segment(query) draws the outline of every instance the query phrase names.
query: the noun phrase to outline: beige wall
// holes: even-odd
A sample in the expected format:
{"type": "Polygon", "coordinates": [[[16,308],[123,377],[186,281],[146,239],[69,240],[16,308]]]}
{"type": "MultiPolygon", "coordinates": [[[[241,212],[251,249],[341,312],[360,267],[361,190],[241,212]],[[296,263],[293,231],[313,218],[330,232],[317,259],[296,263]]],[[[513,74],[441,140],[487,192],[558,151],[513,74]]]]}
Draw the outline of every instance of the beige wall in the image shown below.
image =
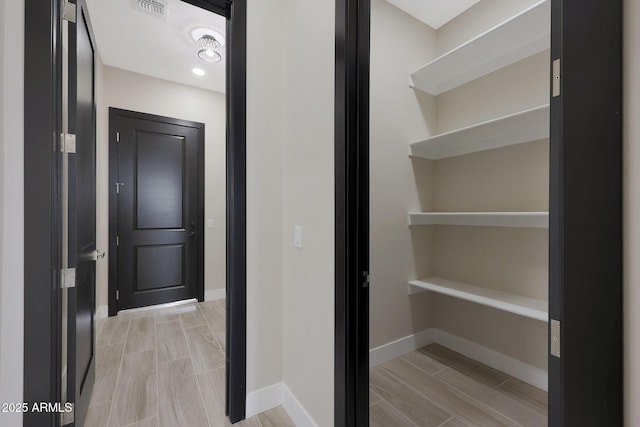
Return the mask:
{"type": "MultiPolygon", "coordinates": [[[[0,218],[0,402],[23,402],[23,397],[24,311],[24,208],[24,135],[23,131],[24,115],[23,79],[24,71],[24,0],[2,0],[0,4],[0,93],[2,97],[0,104],[0,206],[0,218]]],[[[22,417],[20,413],[0,413],[0,425],[9,427],[22,425],[22,417]]]]}
{"type": "MultiPolygon", "coordinates": [[[[205,292],[225,288],[226,246],[226,213],[225,202],[226,198],[225,135],[225,95],[219,93],[170,82],[106,66],[97,74],[103,85],[97,87],[97,98],[103,102],[98,107],[98,131],[97,152],[99,153],[97,165],[98,193],[98,234],[97,247],[105,251],[108,245],[108,108],[111,107],[205,123],[205,292]],[[206,228],[207,218],[213,218],[214,225],[212,229],[206,228]]],[[[97,307],[107,304],[107,257],[99,265],[97,307]]]]}
{"type": "Polygon", "coordinates": [[[334,108],[335,9],[333,1],[303,0],[285,0],[284,19],[284,142],[284,218],[283,241],[284,252],[283,381],[320,426],[333,426],[334,290],[334,108]],[[303,248],[293,248],[293,232],[295,224],[303,226],[303,248]]]}
{"type": "Polygon", "coordinates": [[[247,7],[247,219],[247,393],[253,392],[282,381],[283,363],[283,152],[283,104],[284,100],[283,53],[283,10],[281,0],[249,0],[247,7]]]}
{"type": "Polygon", "coordinates": [[[408,72],[421,66],[436,56],[436,34],[434,30],[384,0],[373,0],[372,5],[371,38],[370,165],[370,349],[427,329],[431,327],[430,295],[426,293],[409,297],[407,290],[407,281],[431,276],[430,248],[431,244],[431,227],[408,227],[408,211],[430,210],[432,165],[430,161],[411,160],[408,154],[408,142],[422,139],[435,133],[435,97],[418,92],[408,86],[408,72]],[[424,195],[422,207],[418,196],[419,192],[424,195]]]}
{"type": "Polygon", "coordinates": [[[637,24],[640,20],[640,3],[636,0],[626,0],[623,5],[624,9],[624,86],[625,90],[623,111],[624,121],[624,288],[624,333],[625,351],[624,355],[625,401],[625,425],[628,427],[640,425],[640,352],[640,281],[640,215],[640,122],[638,118],[640,114],[640,28],[637,24]]]}

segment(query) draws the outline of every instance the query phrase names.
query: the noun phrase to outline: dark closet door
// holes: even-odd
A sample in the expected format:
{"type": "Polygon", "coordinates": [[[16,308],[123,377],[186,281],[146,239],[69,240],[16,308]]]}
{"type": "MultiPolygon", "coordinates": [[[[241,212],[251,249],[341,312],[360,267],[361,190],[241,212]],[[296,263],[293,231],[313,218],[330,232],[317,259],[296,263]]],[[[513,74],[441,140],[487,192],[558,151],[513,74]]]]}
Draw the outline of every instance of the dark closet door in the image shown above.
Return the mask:
{"type": "Polygon", "coordinates": [[[117,283],[118,309],[126,309],[200,297],[202,284],[201,267],[202,249],[200,244],[202,232],[203,213],[199,206],[203,184],[200,179],[201,141],[203,141],[204,125],[196,123],[181,123],[176,119],[138,114],[134,115],[112,108],[116,137],[117,163],[117,181],[113,184],[117,202],[117,283]]]}
{"type": "Polygon", "coordinates": [[[76,23],[68,23],[69,35],[69,132],[76,135],[75,153],[66,154],[68,167],[68,266],[75,269],[75,286],[69,288],[67,295],[68,308],[67,325],[67,401],[74,404],[75,425],[82,425],[87,412],[95,377],[95,344],[94,330],[96,262],[97,258],[96,243],[96,135],[94,81],[94,50],[86,8],[84,1],[78,1],[76,12],[76,23]]]}

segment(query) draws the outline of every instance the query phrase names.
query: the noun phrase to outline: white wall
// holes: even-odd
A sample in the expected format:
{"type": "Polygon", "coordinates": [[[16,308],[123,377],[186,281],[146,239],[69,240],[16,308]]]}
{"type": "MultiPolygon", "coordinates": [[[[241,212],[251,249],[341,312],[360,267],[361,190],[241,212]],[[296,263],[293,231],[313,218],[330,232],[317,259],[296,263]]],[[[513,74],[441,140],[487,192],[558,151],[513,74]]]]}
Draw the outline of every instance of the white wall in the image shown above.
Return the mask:
{"type": "MultiPolygon", "coordinates": [[[[24,276],[23,272],[24,260],[24,178],[24,141],[23,122],[24,98],[23,94],[24,56],[24,0],[2,0],[0,5],[0,91],[2,98],[0,105],[0,211],[0,257],[0,402],[23,402],[23,379],[24,331],[23,327],[24,309],[24,276]]],[[[0,425],[5,426],[22,426],[22,417],[20,413],[12,414],[0,413],[0,425]]]]}
{"type": "MultiPolygon", "coordinates": [[[[97,159],[98,213],[98,238],[97,245],[100,250],[107,250],[108,243],[108,108],[111,107],[205,123],[205,292],[224,289],[226,281],[226,217],[225,114],[225,95],[220,93],[175,83],[115,68],[104,66],[102,72],[98,71],[98,80],[102,80],[102,88],[98,87],[97,98],[102,101],[98,108],[98,131],[97,152],[100,154],[97,159]],[[213,218],[214,225],[212,229],[206,228],[206,218],[213,218]]],[[[98,306],[107,305],[107,257],[99,263],[98,278],[98,306]]]]}
{"type": "Polygon", "coordinates": [[[374,0],[372,4],[371,23],[371,50],[370,149],[370,348],[374,348],[432,327],[432,317],[429,292],[409,297],[407,293],[407,281],[431,276],[431,227],[408,227],[408,212],[431,210],[432,162],[408,157],[408,143],[426,138],[436,132],[436,98],[410,88],[407,83],[409,71],[416,69],[436,57],[436,31],[384,0],[374,0]]]}
{"type": "Polygon", "coordinates": [[[640,114],[640,28],[637,24],[640,20],[640,3],[636,0],[626,0],[623,5],[624,11],[624,86],[625,90],[623,111],[624,121],[624,288],[624,334],[625,350],[624,355],[625,401],[625,425],[628,427],[640,425],[640,352],[640,281],[640,215],[640,122],[637,118],[640,114]]]}
{"type": "Polygon", "coordinates": [[[283,379],[290,391],[294,394],[319,426],[333,426],[334,348],[334,119],[335,7],[332,0],[286,0],[284,12],[284,115],[284,269],[284,329],[283,379]],[[303,248],[293,248],[293,232],[295,224],[303,227],[303,248]]]}

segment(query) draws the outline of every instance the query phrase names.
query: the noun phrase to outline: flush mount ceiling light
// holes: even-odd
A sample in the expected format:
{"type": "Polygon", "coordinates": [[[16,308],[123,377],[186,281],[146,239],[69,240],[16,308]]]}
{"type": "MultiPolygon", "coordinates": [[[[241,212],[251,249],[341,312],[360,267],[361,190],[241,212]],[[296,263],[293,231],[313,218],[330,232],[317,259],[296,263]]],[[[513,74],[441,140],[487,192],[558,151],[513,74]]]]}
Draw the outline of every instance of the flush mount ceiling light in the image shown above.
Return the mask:
{"type": "Polygon", "coordinates": [[[203,76],[205,75],[205,71],[203,69],[199,68],[193,68],[192,71],[195,75],[199,76],[203,76]]]}
{"type": "Polygon", "coordinates": [[[190,33],[193,40],[197,45],[197,54],[203,61],[210,62],[220,62],[222,58],[221,49],[225,43],[224,35],[214,29],[203,27],[199,27],[192,30],[190,33]]]}
{"type": "Polygon", "coordinates": [[[216,63],[221,61],[222,57],[218,51],[221,45],[213,36],[208,35],[204,35],[197,41],[198,49],[198,55],[203,61],[216,63]]]}

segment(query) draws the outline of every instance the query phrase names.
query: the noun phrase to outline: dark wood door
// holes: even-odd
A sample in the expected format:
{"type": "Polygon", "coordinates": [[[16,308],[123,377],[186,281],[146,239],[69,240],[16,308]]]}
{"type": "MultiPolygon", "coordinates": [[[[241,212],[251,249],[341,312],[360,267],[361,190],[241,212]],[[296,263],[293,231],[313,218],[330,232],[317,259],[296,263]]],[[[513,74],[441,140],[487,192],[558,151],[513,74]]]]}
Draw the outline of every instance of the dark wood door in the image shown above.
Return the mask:
{"type": "Polygon", "coordinates": [[[90,26],[84,1],[77,1],[76,23],[68,23],[69,33],[69,132],[76,135],[75,154],[67,154],[68,174],[68,266],[75,269],[75,285],[67,290],[67,401],[74,404],[74,421],[76,425],[82,425],[88,409],[95,376],[95,339],[94,334],[96,251],[96,136],[94,78],[94,47],[91,36],[90,26]]]}
{"type": "Polygon", "coordinates": [[[204,131],[203,124],[162,117],[111,109],[112,127],[115,131],[115,157],[110,160],[117,163],[113,186],[117,207],[116,245],[117,255],[117,306],[119,310],[195,298],[203,300],[202,254],[203,196],[202,167],[204,131]]]}

